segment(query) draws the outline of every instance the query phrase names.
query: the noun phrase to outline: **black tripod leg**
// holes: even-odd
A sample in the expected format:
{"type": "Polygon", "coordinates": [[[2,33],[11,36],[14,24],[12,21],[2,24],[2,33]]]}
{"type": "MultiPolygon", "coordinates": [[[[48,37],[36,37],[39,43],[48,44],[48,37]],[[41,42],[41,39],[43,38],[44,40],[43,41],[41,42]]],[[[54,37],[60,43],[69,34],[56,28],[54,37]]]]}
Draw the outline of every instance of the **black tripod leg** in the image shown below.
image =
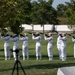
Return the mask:
{"type": "Polygon", "coordinates": [[[15,62],[12,72],[12,75],[13,75],[16,67],[17,62],[15,62]]]}
{"type": "Polygon", "coordinates": [[[18,61],[24,74],[25,75],[26,75],[26,74],[22,66],[20,61],[18,61]]]}
{"type": "Polygon", "coordinates": [[[17,75],[19,75],[18,63],[18,60],[17,63],[17,75]]]}

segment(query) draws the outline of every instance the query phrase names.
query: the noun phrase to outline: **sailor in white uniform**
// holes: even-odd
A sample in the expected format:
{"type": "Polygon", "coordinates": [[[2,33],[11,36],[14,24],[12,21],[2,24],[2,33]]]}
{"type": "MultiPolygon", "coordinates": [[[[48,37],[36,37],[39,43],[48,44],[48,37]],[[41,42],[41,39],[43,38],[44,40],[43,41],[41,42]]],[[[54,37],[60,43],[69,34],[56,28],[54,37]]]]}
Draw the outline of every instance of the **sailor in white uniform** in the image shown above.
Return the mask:
{"type": "Polygon", "coordinates": [[[6,34],[4,37],[2,34],[1,39],[5,40],[4,41],[4,48],[5,60],[9,60],[10,58],[10,48],[9,41],[10,43],[10,38],[9,34],[6,34]]]}
{"type": "Polygon", "coordinates": [[[47,47],[47,51],[49,59],[49,60],[53,60],[53,56],[52,49],[52,44],[53,40],[52,33],[48,33],[48,35],[44,35],[45,40],[49,41],[48,42],[47,47]]]}
{"type": "Polygon", "coordinates": [[[42,57],[40,47],[41,49],[41,43],[40,45],[41,37],[39,32],[36,32],[35,36],[33,33],[32,35],[32,39],[36,41],[36,60],[38,60],[40,56],[40,59],[40,61],[42,57]]]}
{"type": "MultiPolygon", "coordinates": [[[[16,61],[16,54],[15,50],[19,49],[19,38],[17,34],[13,34],[15,35],[12,37],[13,43],[14,41],[13,48],[13,56],[16,61]]],[[[20,58],[19,54],[18,57],[20,58]]]]}
{"type": "Polygon", "coordinates": [[[73,35],[72,40],[74,43],[74,59],[75,57],[75,37],[73,35]]]}
{"type": "Polygon", "coordinates": [[[57,47],[59,55],[59,59],[61,59],[61,33],[58,33],[57,43],[57,47]]]}
{"type": "Polygon", "coordinates": [[[23,60],[24,60],[26,59],[24,58],[29,59],[28,46],[28,35],[25,33],[24,35],[20,36],[20,40],[24,41],[23,42],[22,46],[22,50],[23,60]]]}
{"type": "Polygon", "coordinates": [[[66,59],[66,39],[67,41],[66,34],[64,33],[62,33],[62,35],[60,39],[61,39],[61,55],[62,61],[65,61],[66,59]]]}

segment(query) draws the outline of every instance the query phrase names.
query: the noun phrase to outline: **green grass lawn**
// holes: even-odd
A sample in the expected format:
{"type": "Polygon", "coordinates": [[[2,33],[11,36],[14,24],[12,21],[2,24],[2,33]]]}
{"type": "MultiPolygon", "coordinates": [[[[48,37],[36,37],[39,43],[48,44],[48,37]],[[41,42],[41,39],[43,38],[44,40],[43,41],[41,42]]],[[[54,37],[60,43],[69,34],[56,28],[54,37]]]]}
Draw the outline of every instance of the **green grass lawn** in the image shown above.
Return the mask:
{"type": "MultiPolygon", "coordinates": [[[[75,61],[73,57],[73,43],[70,36],[67,36],[67,48],[66,46],[67,60],[64,62],[63,63],[60,59],[59,61],[58,52],[58,51],[56,47],[56,43],[57,35],[53,35],[54,39],[53,44],[53,49],[52,47],[54,57],[55,58],[51,61],[48,60],[46,47],[47,45],[47,41],[45,41],[42,35],[41,46],[42,44],[41,48],[42,56],[42,60],[36,60],[35,55],[35,41],[31,39],[31,35],[29,35],[29,53],[30,57],[29,60],[24,60],[23,62],[22,57],[22,52],[21,48],[22,44],[22,41],[19,42],[19,46],[21,59],[20,60],[24,69],[26,73],[26,75],[57,75],[57,71],[59,67],[74,66],[75,65],[75,61]]],[[[4,53],[3,44],[4,44],[3,40],[0,39],[0,75],[11,75],[12,69],[14,65],[14,60],[13,59],[12,52],[13,42],[10,42],[11,54],[11,60],[9,60],[5,61],[4,58],[4,53]]],[[[19,73],[20,75],[24,75],[20,67],[19,65],[19,73]]],[[[16,75],[16,72],[13,74],[16,75]]]]}

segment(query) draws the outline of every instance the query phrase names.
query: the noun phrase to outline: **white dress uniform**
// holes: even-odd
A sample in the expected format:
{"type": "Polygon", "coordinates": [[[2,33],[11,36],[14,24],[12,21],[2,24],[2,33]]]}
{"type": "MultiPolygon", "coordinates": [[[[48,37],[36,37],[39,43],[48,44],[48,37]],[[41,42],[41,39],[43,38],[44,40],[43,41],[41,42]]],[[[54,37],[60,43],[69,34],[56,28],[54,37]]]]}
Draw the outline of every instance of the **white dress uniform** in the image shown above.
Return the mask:
{"type": "Polygon", "coordinates": [[[26,36],[23,37],[19,37],[21,38],[19,39],[23,41],[22,48],[23,60],[25,60],[25,55],[27,59],[29,59],[28,46],[28,37],[26,36]]]}
{"type": "Polygon", "coordinates": [[[6,37],[2,36],[1,37],[4,41],[4,48],[5,60],[11,59],[10,58],[10,45],[9,44],[10,40],[10,36],[4,36],[6,37]]]}
{"type": "Polygon", "coordinates": [[[57,39],[57,47],[59,55],[60,60],[61,58],[61,36],[59,35],[57,39]]]}
{"type": "Polygon", "coordinates": [[[61,38],[61,53],[62,61],[65,61],[66,59],[66,39],[67,41],[66,36],[62,37],[61,38]]]}
{"type": "Polygon", "coordinates": [[[72,38],[72,40],[74,43],[74,59],[75,57],[75,38],[72,38]]]}
{"type": "MultiPolygon", "coordinates": [[[[17,36],[13,38],[12,39],[14,43],[13,48],[13,56],[16,61],[16,54],[15,50],[18,49],[19,49],[19,37],[17,36]]],[[[20,59],[20,56],[19,57],[20,59]]]]}
{"type": "Polygon", "coordinates": [[[36,59],[37,61],[39,56],[41,61],[41,57],[42,57],[40,48],[41,46],[40,42],[41,40],[41,36],[39,36],[35,37],[32,33],[32,39],[35,40],[36,40],[36,59]]]}
{"type": "Polygon", "coordinates": [[[45,40],[49,41],[48,42],[47,47],[47,49],[49,60],[52,60],[53,58],[52,47],[53,37],[52,36],[48,37],[44,36],[45,40]]]}

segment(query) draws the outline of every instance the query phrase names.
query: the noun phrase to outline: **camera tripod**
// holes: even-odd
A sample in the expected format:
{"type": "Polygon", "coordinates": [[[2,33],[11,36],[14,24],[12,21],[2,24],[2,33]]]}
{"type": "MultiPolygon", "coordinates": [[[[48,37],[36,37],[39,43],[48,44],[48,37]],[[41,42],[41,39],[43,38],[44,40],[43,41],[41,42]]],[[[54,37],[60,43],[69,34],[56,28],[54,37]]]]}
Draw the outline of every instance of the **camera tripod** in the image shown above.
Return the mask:
{"type": "Polygon", "coordinates": [[[25,75],[26,75],[26,74],[22,66],[20,61],[18,60],[18,56],[19,50],[17,48],[14,52],[16,53],[16,60],[14,64],[13,70],[12,71],[12,75],[13,75],[16,68],[17,74],[18,75],[19,75],[19,66],[18,68],[19,64],[24,74],[25,75]]]}

